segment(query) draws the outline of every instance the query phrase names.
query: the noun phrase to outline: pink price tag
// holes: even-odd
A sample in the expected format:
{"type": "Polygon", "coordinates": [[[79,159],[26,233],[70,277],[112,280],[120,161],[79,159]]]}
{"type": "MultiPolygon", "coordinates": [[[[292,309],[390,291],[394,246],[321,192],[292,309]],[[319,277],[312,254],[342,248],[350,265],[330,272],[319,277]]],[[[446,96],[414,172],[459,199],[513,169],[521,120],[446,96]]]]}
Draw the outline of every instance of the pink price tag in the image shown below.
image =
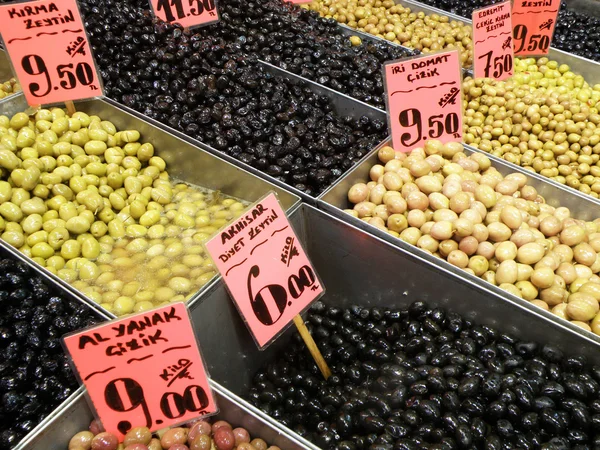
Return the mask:
{"type": "Polygon", "coordinates": [[[407,152],[422,146],[427,139],[440,139],[443,143],[462,140],[462,99],[460,58],[457,50],[451,50],[384,63],[384,71],[389,128],[392,136],[393,146],[396,151],[407,152]]]}
{"type": "Polygon", "coordinates": [[[276,197],[271,193],[257,203],[237,220],[207,242],[206,247],[221,273],[235,303],[259,347],[264,348],[286,328],[295,316],[299,314],[324,293],[324,289],[276,197]]]}
{"type": "Polygon", "coordinates": [[[560,0],[537,0],[533,1],[525,0],[514,0],[512,12],[513,31],[515,54],[519,56],[526,55],[546,55],[549,51],[560,6],[560,0]]]}
{"type": "Polygon", "coordinates": [[[214,0],[150,0],[151,9],[157,17],[168,23],[176,23],[185,28],[190,28],[207,25],[219,21],[218,13],[214,0]]]}
{"type": "Polygon", "coordinates": [[[86,99],[102,95],[102,86],[96,68],[89,43],[77,5],[76,0],[38,0],[24,3],[13,3],[0,6],[1,35],[16,75],[21,85],[27,101],[31,105],[53,104],[61,102],[86,99]]]}
{"type": "Polygon", "coordinates": [[[476,78],[491,78],[501,81],[513,75],[513,61],[514,57],[512,31],[511,10],[510,2],[509,1],[473,11],[472,17],[473,21],[474,61],[474,74],[476,78]]]}
{"type": "Polygon", "coordinates": [[[122,441],[125,434],[133,427],[146,426],[153,431],[201,417],[216,413],[218,409],[210,387],[207,375],[187,309],[183,301],[134,315],[68,335],[62,340],[80,380],[85,385],[94,410],[106,431],[116,434],[122,441]]]}

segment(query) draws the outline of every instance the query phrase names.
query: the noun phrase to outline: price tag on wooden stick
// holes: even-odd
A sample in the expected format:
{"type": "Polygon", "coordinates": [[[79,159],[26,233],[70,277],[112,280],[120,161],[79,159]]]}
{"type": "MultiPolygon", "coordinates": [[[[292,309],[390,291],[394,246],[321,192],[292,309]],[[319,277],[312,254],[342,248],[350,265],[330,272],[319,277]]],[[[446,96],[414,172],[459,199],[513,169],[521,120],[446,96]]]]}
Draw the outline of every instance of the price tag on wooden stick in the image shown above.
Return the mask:
{"type": "Polygon", "coordinates": [[[259,348],[263,349],[268,345],[294,321],[326,379],[331,373],[299,315],[324,293],[324,288],[310,262],[276,197],[272,192],[255,204],[237,220],[223,229],[205,245],[224,279],[232,298],[259,348]]]}
{"type": "Polygon", "coordinates": [[[521,56],[528,55],[532,56],[537,55],[546,55],[549,51],[557,19],[558,12],[560,8],[560,0],[514,0],[512,12],[513,31],[515,55],[521,56]]]}
{"type": "Polygon", "coordinates": [[[384,72],[389,127],[395,151],[409,152],[415,148],[422,146],[427,139],[440,139],[443,143],[462,140],[462,109],[461,70],[459,54],[457,50],[429,54],[385,63],[384,72]]]}
{"type": "Polygon", "coordinates": [[[219,21],[218,12],[214,0],[150,0],[151,9],[157,17],[168,23],[176,23],[187,29],[195,27],[208,25],[219,21]]]}
{"type": "Polygon", "coordinates": [[[492,78],[496,80],[503,80],[513,75],[513,46],[511,12],[510,1],[504,2],[473,11],[474,71],[475,78],[492,78]]]}
{"type": "Polygon", "coordinates": [[[216,413],[217,406],[210,387],[203,361],[187,309],[183,301],[146,312],[133,315],[68,335],[62,341],[71,358],[72,364],[81,382],[86,386],[89,399],[97,416],[106,430],[122,438],[132,427],[145,426],[153,431],[216,413]]]}
{"type": "Polygon", "coordinates": [[[102,96],[102,87],[82,20],[75,0],[36,0],[24,3],[12,3],[0,6],[1,35],[16,75],[21,85],[27,101],[31,105],[51,104],[102,96]]]}

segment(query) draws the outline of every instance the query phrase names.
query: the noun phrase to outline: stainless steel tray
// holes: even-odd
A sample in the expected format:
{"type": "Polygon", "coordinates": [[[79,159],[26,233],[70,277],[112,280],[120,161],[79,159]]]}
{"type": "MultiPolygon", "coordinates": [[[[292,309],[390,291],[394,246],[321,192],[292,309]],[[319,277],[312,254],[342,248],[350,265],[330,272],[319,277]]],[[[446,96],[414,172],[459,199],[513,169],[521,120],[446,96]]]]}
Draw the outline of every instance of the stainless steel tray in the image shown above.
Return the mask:
{"type": "MultiPolygon", "coordinates": [[[[272,191],[276,193],[285,211],[300,203],[299,197],[244,170],[231,164],[217,156],[202,150],[186,142],[173,134],[152,125],[104,100],[95,99],[76,103],[76,108],[80,111],[97,115],[113,122],[118,129],[135,129],[139,131],[143,140],[154,145],[156,155],[160,156],[166,161],[169,174],[177,179],[214,190],[219,190],[223,193],[234,197],[253,202],[272,191]]],[[[5,242],[0,239],[0,247],[4,248],[21,260],[25,261],[63,290],[96,309],[101,309],[107,316],[114,317],[114,315],[105,310],[63,280],[51,273],[5,242]]],[[[0,103],[0,114],[10,115],[28,108],[23,94],[17,94],[11,101],[0,103]]],[[[216,275],[212,282],[206,285],[191,298],[187,304],[191,307],[201,294],[220,275],[216,275]]]]}
{"type": "MultiPolygon", "coordinates": [[[[22,441],[14,450],[66,450],[72,436],[78,432],[86,430],[94,417],[85,398],[85,391],[83,386],[73,395],[50,417],[31,433],[26,440],[22,441]]],[[[300,450],[304,448],[303,439],[296,436],[286,435],[279,429],[255,414],[252,409],[240,404],[223,389],[215,383],[212,384],[220,411],[216,418],[220,420],[226,420],[236,427],[245,427],[253,438],[258,437],[263,439],[270,445],[275,445],[285,450],[300,450]]]]}
{"type": "Polygon", "coordinates": [[[0,47],[0,82],[6,81],[14,76],[12,70],[8,57],[7,53],[0,47]]]}
{"type": "MultiPolygon", "coordinates": [[[[312,90],[320,95],[327,96],[332,102],[335,112],[341,115],[347,115],[358,118],[364,115],[386,121],[386,115],[384,111],[317,83],[266,62],[258,61],[267,71],[273,74],[287,78],[293,84],[304,83],[312,90]]],[[[107,102],[155,126],[168,131],[171,135],[176,136],[221,158],[277,186],[290,192],[299,197],[304,201],[316,205],[316,197],[311,196],[253,167],[230,156],[201,141],[191,137],[180,131],[174,129],[163,123],[148,117],[142,113],[126,106],[112,99],[106,98],[107,102]]],[[[364,158],[356,163],[361,163],[364,158]]]]}
{"type": "MultiPolygon", "coordinates": [[[[432,263],[416,252],[414,247],[399,248],[376,236],[366,234],[361,230],[307,204],[303,204],[291,214],[291,221],[326,289],[326,293],[322,300],[327,304],[343,307],[354,304],[400,308],[416,300],[424,300],[433,306],[439,306],[523,339],[553,344],[570,353],[588,357],[591,362],[600,363],[600,338],[589,333],[580,333],[569,324],[524,302],[509,299],[486,286],[482,286],[432,263]]],[[[219,352],[204,352],[212,378],[232,393],[243,398],[247,393],[254,375],[266,363],[274,358],[277,351],[284,347],[290,335],[296,332],[294,327],[290,328],[273,344],[264,351],[258,351],[223,284],[220,279],[191,313],[199,339],[204,348],[219,348],[219,352]]],[[[272,421],[265,413],[259,412],[259,416],[272,421]]],[[[281,429],[293,434],[287,427],[277,424],[281,429]]],[[[247,401],[240,399],[242,403],[249,406],[247,401]]],[[[310,443],[312,449],[318,448],[310,443]]]]}
{"type": "MultiPolygon", "coordinates": [[[[374,235],[403,251],[408,252],[436,267],[440,270],[480,289],[488,295],[494,295],[532,311],[545,316],[559,325],[600,344],[600,336],[584,330],[507,292],[475,276],[471,275],[443,260],[430,255],[418,248],[390,235],[363,221],[348,214],[342,210],[351,207],[347,197],[348,189],[355,183],[369,180],[369,169],[378,162],[377,148],[369,155],[369,159],[353,169],[348,173],[335,185],[319,197],[319,208],[348,223],[352,226],[374,235]]],[[[572,212],[573,217],[585,220],[592,220],[600,216],[600,201],[558,183],[552,182],[544,177],[487,154],[490,158],[494,167],[503,174],[518,172],[528,177],[528,183],[535,187],[546,199],[547,203],[553,206],[568,206],[572,212]]],[[[465,153],[470,154],[477,150],[465,146],[465,153]]]]}
{"type": "MultiPolygon", "coordinates": [[[[600,83],[600,63],[551,47],[548,57],[562,64],[568,64],[573,72],[581,74],[590,85],[600,83]]],[[[434,7],[410,0],[395,0],[395,3],[407,7],[416,12],[423,12],[428,15],[433,14],[437,14],[446,16],[453,20],[460,21],[467,24],[471,24],[473,20],[434,7]]],[[[397,46],[409,50],[415,50],[381,38],[376,36],[350,27],[344,24],[337,23],[342,33],[348,36],[357,35],[363,40],[380,42],[384,42],[392,46],[397,46]]],[[[585,7],[589,9],[593,8],[592,2],[596,4],[597,14],[600,17],[600,3],[596,0],[574,0],[575,2],[585,4],[585,7]]],[[[473,76],[473,67],[463,68],[463,76],[473,76]]]]}
{"type": "MultiPolygon", "coordinates": [[[[14,74],[9,60],[8,55],[5,50],[0,47],[0,84],[7,81],[14,77],[14,74]]],[[[6,102],[15,96],[11,96],[0,99],[0,105],[6,102]]]]}
{"type": "MultiPolygon", "coordinates": [[[[551,47],[548,55],[548,59],[555,60],[561,64],[568,64],[573,72],[581,74],[588,83],[593,86],[595,84],[600,83],[600,63],[551,47]]],[[[472,24],[471,18],[466,18],[450,13],[438,8],[433,7],[411,0],[395,0],[396,3],[410,8],[414,11],[422,11],[428,14],[438,14],[445,15],[454,19],[459,20],[465,23],[472,24]]],[[[588,8],[593,8],[590,2],[595,2],[596,6],[597,14],[600,15],[600,4],[594,0],[574,0],[577,2],[586,3],[588,8]]]]}
{"type": "MultiPolygon", "coordinates": [[[[528,170],[471,146],[463,144],[465,153],[469,155],[475,152],[486,155],[492,162],[492,166],[505,176],[511,173],[520,173],[526,176],[529,184],[536,188],[539,194],[543,196],[548,204],[555,207],[568,206],[575,217],[584,220],[591,220],[600,217],[600,199],[596,199],[588,195],[536,173],[528,170]]],[[[319,196],[319,207],[334,212],[352,207],[347,199],[347,193],[351,186],[359,182],[369,181],[369,170],[373,165],[378,163],[377,151],[384,145],[391,145],[391,140],[383,143],[371,152],[361,164],[354,167],[347,173],[334,185],[319,196]]],[[[346,213],[342,217],[347,217],[346,213]]]]}
{"type": "Polygon", "coordinates": [[[600,18],[600,0],[567,0],[567,9],[578,12],[582,13],[599,18],[600,18]]]}
{"type": "MultiPolygon", "coordinates": [[[[45,423],[55,417],[59,411],[63,410],[71,401],[71,399],[77,394],[74,393],[51,413],[27,435],[20,441],[15,448],[21,448],[25,443],[31,439],[43,428],[45,423]]],[[[12,256],[25,263],[43,277],[45,276],[43,269],[32,261],[26,258],[15,249],[9,246],[0,246],[0,257],[12,256]]],[[[58,295],[63,298],[73,300],[80,301],[80,299],[76,297],[69,292],[63,290],[61,286],[57,285],[53,280],[46,280],[47,284],[56,291],[58,295]]],[[[89,306],[93,313],[101,320],[110,320],[110,318],[104,310],[93,304],[89,306]]]]}

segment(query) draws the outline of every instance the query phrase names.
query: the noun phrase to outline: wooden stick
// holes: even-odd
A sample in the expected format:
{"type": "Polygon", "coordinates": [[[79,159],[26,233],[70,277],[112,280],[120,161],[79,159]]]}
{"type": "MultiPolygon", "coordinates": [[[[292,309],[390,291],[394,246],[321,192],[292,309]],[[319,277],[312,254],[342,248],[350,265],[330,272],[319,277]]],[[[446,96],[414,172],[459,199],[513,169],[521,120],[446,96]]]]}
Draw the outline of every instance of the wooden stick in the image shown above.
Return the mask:
{"type": "Polygon", "coordinates": [[[305,324],[301,316],[297,315],[293,319],[296,326],[300,334],[314,359],[322,374],[326,380],[331,376],[331,371],[323,357],[315,342],[305,324]]]}
{"type": "Polygon", "coordinates": [[[76,111],[73,101],[65,101],[65,105],[69,116],[72,116],[76,111]]]}

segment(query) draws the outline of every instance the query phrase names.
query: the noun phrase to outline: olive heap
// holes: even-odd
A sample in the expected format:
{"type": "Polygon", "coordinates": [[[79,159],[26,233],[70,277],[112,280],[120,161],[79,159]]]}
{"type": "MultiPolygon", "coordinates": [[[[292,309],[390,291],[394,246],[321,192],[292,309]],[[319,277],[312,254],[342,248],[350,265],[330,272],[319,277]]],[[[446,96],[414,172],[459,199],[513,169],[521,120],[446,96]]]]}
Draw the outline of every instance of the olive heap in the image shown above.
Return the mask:
{"type": "Polygon", "coordinates": [[[181,427],[160,430],[154,434],[146,427],[135,427],[126,434],[122,443],[120,444],[116,435],[108,432],[103,432],[100,424],[95,420],[90,423],[88,431],[79,432],[71,438],[67,450],[223,450],[281,450],[277,446],[268,446],[264,439],[256,438],[252,439],[247,430],[241,427],[233,428],[230,423],[219,419],[213,423],[203,420],[198,420],[181,427]]]}
{"type": "Polygon", "coordinates": [[[583,358],[563,355],[557,348],[522,341],[484,325],[478,325],[457,314],[416,302],[405,308],[394,308],[353,306],[341,308],[317,302],[307,314],[307,325],[332,371],[332,377],[324,381],[299,335],[294,335],[275,360],[256,374],[248,395],[251,401],[265,412],[324,449],[355,450],[530,449],[593,449],[600,447],[600,367],[589,368],[583,358]]]}
{"type": "Polygon", "coordinates": [[[64,299],[39,276],[34,273],[27,265],[3,254],[0,258],[0,351],[2,355],[0,363],[0,450],[11,449],[76,389],[78,384],[70,368],[68,359],[63,352],[60,339],[64,334],[96,324],[97,318],[88,307],[76,301],[64,299]]]}
{"type": "Polygon", "coordinates": [[[521,173],[514,173],[505,177],[494,168],[486,155],[477,152],[467,156],[458,142],[442,145],[439,141],[431,140],[409,154],[396,152],[389,146],[381,147],[378,155],[381,163],[371,167],[369,183],[357,183],[348,191],[348,200],[355,206],[348,213],[499,287],[587,330],[600,335],[600,227],[600,220],[586,222],[570,217],[570,211],[564,207],[555,208],[547,204],[521,173]]]}
{"type": "Polygon", "coordinates": [[[322,18],[316,13],[282,0],[269,0],[257,2],[246,0],[228,0],[219,3],[225,39],[240,43],[242,50],[272,64],[348,95],[359,100],[383,109],[385,108],[384,89],[381,67],[384,62],[409,56],[419,53],[381,42],[362,42],[358,36],[346,36],[339,28],[335,20],[322,18]]]}
{"type": "Polygon", "coordinates": [[[392,0],[316,0],[304,6],[319,13],[326,18],[330,18],[354,28],[400,45],[427,53],[442,50],[459,49],[462,66],[469,69],[473,64],[472,26],[456,20],[451,20],[446,16],[435,14],[428,15],[423,12],[414,12],[409,8],[396,3],[392,0]]]}
{"type": "MultiPolygon", "coordinates": [[[[600,61],[600,18],[577,11],[569,8],[569,2],[562,0],[551,46],[589,59],[600,61]]],[[[439,8],[454,14],[471,19],[473,10],[499,2],[501,0],[418,0],[422,3],[439,8]]]]}
{"type": "MultiPolygon", "coordinates": [[[[380,68],[383,62],[409,56],[412,52],[384,43],[361,43],[358,37],[349,38],[342,34],[334,20],[321,19],[317,14],[280,0],[255,2],[247,0],[230,0],[218,3],[220,23],[186,32],[186,40],[172,39],[171,26],[153,20],[147,2],[124,2],[117,0],[83,0],[81,4],[86,26],[106,87],[107,94],[122,102],[122,95],[143,92],[146,102],[153,102],[155,95],[168,94],[175,97],[178,91],[171,90],[168,84],[176,72],[184,71],[194,77],[206,74],[215,61],[206,60],[206,52],[199,52],[199,41],[209,40],[214,51],[225,52],[225,43],[236,44],[227,51],[235,51],[237,57],[247,55],[256,57],[380,108],[384,108],[384,87],[380,68]],[[139,52],[147,52],[147,56],[138,59],[139,52]],[[166,50],[156,53],[159,44],[166,50]],[[220,36],[223,40],[212,40],[220,36]]],[[[197,98],[190,106],[196,106],[197,98]]]]}
{"type": "Polygon", "coordinates": [[[16,78],[12,78],[7,81],[0,84],[0,100],[20,91],[21,91],[21,87],[16,78]]]}
{"type": "Polygon", "coordinates": [[[163,159],[155,155],[153,144],[141,142],[138,130],[119,130],[110,122],[78,111],[69,117],[61,108],[39,110],[32,119],[26,113],[17,113],[11,118],[0,116],[0,226],[1,238],[65,281],[70,283],[105,309],[118,315],[144,311],[169,302],[186,300],[216,274],[214,263],[206,254],[202,244],[222,226],[242,213],[246,204],[217,193],[199,190],[170,179],[163,159]]]}
{"type": "Polygon", "coordinates": [[[572,72],[567,64],[561,65],[546,58],[515,59],[515,76],[505,81],[499,82],[488,79],[465,78],[463,85],[465,111],[463,141],[468,144],[548,177],[597,198],[600,191],[600,167],[598,163],[600,156],[600,85],[589,86],[582,77],[572,72]]]}
{"type": "Polygon", "coordinates": [[[158,121],[183,132],[310,195],[316,196],[330,185],[385,137],[387,127],[384,121],[363,116],[357,119],[337,115],[333,110],[333,105],[327,96],[317,94],[302,83],[297,85],[280,76],[274,76],[256,62],[255,58],[243,56],[236,50],[238,44],[226,44],[220,39],[198,34],[190,35],[178,28],[159,23],[156,28],[164,27],[164,32],[156,35],[157,44],[135,56],[136,76],[105,79],[105,87],[110,96],[158,121]]]}

